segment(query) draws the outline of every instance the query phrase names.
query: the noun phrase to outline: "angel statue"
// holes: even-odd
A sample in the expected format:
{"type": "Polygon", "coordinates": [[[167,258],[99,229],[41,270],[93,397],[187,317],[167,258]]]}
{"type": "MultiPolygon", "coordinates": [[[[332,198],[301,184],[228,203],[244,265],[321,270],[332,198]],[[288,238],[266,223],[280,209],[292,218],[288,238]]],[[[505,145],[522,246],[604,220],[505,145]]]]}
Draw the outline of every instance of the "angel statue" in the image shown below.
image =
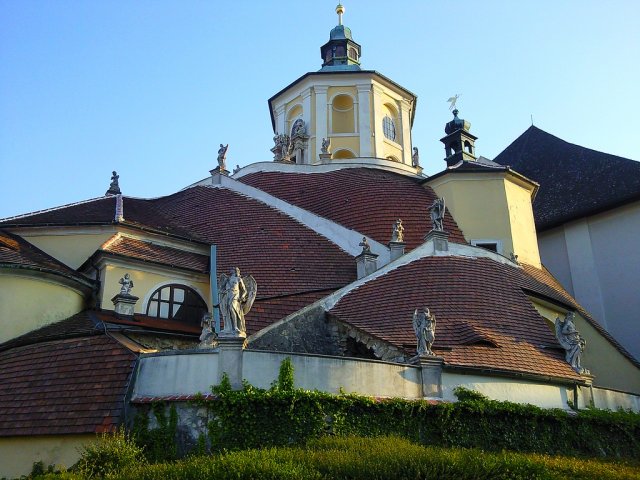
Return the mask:
{"type": "Polygon", "coordinates": [[[323,138],[322,140],[321,149],[321,153],[324,154],[329,154],[329,149],[331,145],[330,139],[326,138],[323,138]]]}
{"type": "Polygon", "coordinates": [[[449,99],[446,101],[450,103],[450,107],[449,108],[450,110],[454,110],[456,107],[456,102],[460,95],[458,94],[457,94],[454,96],[449,98],[449,99]]]}
{"type": "Polygon", "coordinates": [[[557,317],[555,323],[556,336],[559,343],[566,351],[565,356],[566,360],[577,373],[583,374],[587,374],[590,372],[581,366],[581,356],[587,343],[577,331],[575,327],[574,320],[575,314],[572,312],[568,312],[563,320],[557,317]]]}
{"type": "Polygon", "coordinates": [[[417,348],[416,348],[418,356],[435,356],[431,349],[432,346],[435,339],[435,334],[436,320],[434,315],[430,313],[429,307],[415,309],[413,317],[413,326],[417,339],[417,348]]]}
{"type": "Polygon", "coordinates": [[[119,281],[120,286],[121,284],[120,294],[123,295],[130,295],[131,290],[134,286],[134,284],[130,277],[130,273],[125,273],[124,277],[122,277],[119,281]]]}
{"type": "Polygon", "coordinates": [[[435,200],[430,209],[430,215],[433,225],[433,230],[438,231],[444,231],[444,225],[443,225],[446,207],[444,198],[439,198],[435,200]]]}
{"type": "Polygon", "coordinates": [[[241,278],[239,267],[231,268],[229,277],[224,273],[220,275],[219,286],[220,284],[219,303],[221,312],[224,322],[224,328],[221,333],[222,335],[244,337],[246,336],[245,316],[250,310],[256,297],[257,289],[257,285],[255,279],[250,275],[241,278]]]}

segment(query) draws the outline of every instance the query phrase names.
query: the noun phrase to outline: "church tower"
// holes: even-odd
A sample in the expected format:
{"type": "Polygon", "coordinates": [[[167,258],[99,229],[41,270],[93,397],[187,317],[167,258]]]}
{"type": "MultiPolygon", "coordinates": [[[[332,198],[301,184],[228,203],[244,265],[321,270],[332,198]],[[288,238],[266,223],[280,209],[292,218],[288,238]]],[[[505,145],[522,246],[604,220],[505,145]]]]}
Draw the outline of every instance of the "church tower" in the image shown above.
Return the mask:
{"type": "Polygon", "coordinates": [[[351,30],[343,24],[344,7],[339,4],[336,8],[339,23],[330,31],[329,39],[320,49],[322,63],[319,71],[306,73],[269,99],[269,104],[274,134],[274,160],[288,163],[317,164],[348,161],[356,158],[360,161],[393,165],[414,174],[419,170],[412,164],[411,131],[417,98],[414,94],[374,70],[363,70],[360,65],[361,47],[353,38],[351,30]]]}

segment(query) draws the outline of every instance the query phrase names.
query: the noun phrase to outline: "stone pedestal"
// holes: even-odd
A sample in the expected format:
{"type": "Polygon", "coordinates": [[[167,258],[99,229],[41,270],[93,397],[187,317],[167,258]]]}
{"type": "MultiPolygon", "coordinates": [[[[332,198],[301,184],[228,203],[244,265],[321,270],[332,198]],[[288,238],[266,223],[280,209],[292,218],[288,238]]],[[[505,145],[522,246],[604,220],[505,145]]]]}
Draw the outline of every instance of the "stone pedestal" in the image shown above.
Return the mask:
{"type": "Polygon", "coordinates": [[[330,163],[331,158],[331,154],[329,153],[323,153],[319,154],[320,163],[325,164],[330,163]]]}
{"type": "Polygon", "coordinates": [[[244,345],[246,337],[232,336],[221,331],[218,337],[219,359],[219,378],[222,379],[223,374],[226,373],[229,379],[231,386],[234,390],[238,390],[242,388],[243,355],[244,345]]]}
{"type": "Polygon", "coordinates": [[[363,252],[356,257],[357,275],[358,279],[362,278],[376,271],[377,269],[377,259],[378,255],[371,253],[367,253],[363,252]]]}
{"type": "Polygon", "coordinates": [[[114,310],[117,316],[122,317],[128,318],[132,319],[134,315],[135,305],[139,298],[135,296],[128,294],[124,294],[120,293],[115,296],[111,299],[114,305],[114,310]]]}
{"type": "Polygon", "coordinates": [[[434,249],[434,253],[439,252],[444,252],[448,251],[448,232],[436,230],[430,230],[424,238],[425,242],[433,241],[434,249]]]}
{"type": "Polygon", "coordinates": [[[393,242],[393,241],[388,244],[390,251],[390,260],[393,261],[405,254],[405,245],[407,245],[403,242],[393,242]]]}
{"type": "Polygon", "coordinates": [[[436,356],[416,356],[411,361],[415,364],[419,365],[421,369],[422,389],[422,396],[429,398],[442,398],[442,371],[444,363],[444,359],[436,356]]]}
{"type": "Polygon", "coordinates": [[[223,175],[228,176],[230,172],[228,170],[224,169],[221,169],[219,166],[209,171],[212,176],[219,175],[223,175]]]}

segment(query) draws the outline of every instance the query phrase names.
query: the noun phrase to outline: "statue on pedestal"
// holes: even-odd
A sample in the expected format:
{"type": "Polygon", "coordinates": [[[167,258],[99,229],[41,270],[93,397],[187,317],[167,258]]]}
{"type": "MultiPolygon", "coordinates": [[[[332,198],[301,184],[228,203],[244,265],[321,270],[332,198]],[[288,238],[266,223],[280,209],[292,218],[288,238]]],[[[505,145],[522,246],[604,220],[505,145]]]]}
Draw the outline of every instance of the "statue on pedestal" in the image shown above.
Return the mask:
{"type": "Polygon", "coordinates": [[[224,323],[224,327],[221,334],[228,336],[233,336],[242,337],[246,336],[245,316],[250,310],[256,297],[257,289],[257,285],[255,279],[250,275],[241,277],[239,268],[236,267],[231,269],[229,277],[225,274],[221,274],[219,283],[220,287],[219,294],[219,299],[220,309],[224,323]]]}
{"type": "Polygon", "coordinates": [[[419,161],[419,154],[418,149],[417,147],[413,147],[412,162],[412,166],[414,167],[418,167],[420,166],[419,161]]]}
{"type": "Polygon", "coordinates": [[[404,228],[402,224],[402,220],[401,219],[397,219],[395,223],[394,223],[392,235],[391,242],[402,243],[404,240],[404,228]]]}
{"type": "Polygon", "coordinates": [[[415,309],[413,317],[413,326],[417,339],[417,348],[416,348],[418,356],[435,356],[431,349],[432,346],[435,339],[435,333],[436,321],[435,316],[431,314],[428,307],[415,309]]]}
{"type": "Polygon", "coordinates": [[[221,172],[226,170],[226,156],[229,144],[225,146],[221,143],[218,151],[217,162],[218,160],[219,169],[221,172]]]}
{"type": "Polygon", "coordinates": [[[119,281],[120,286],[121,284],[120,294],[123,295],[130,295],[131,290],[134,286],[134,284],[130,277],[130,273],[126,273],[119,281]]]}
{"type": "Polygon", "coordinates": [[[202,332],[199,338],[200,341],[199,348],[213,348],[215,345],[215,341],[217,336],[214,330],[213,319],[213,314],[208,312],[203,315],[201,322],[202,332]]]}
{"type": "Polygon", "coordinates": [[[430,208],[430,217],[433,224],[433,230],[438,231],[444,231],[444,226],[443,224],[446,210],[444,198],[437,198],[434,202],[430,208]]]}

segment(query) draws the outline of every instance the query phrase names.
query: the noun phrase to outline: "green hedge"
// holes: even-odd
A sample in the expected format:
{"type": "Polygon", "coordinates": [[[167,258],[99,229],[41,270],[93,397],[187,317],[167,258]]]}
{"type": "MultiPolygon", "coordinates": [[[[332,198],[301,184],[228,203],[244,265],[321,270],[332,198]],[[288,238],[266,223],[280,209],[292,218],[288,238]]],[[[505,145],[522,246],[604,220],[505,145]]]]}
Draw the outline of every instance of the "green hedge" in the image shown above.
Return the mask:
{"type": "Polygon", "coordinates": [[[282,371],[290,372],[268,391],[245,384],[243,391],[232,391],[227,380],[213,389],[218,399],[203,402],[210,410],[212,421],[209,426],[209,440],[214,450],[256,448],[271,446],[304,444],[307,440],[328,435],[354,435],[368,437],[386,435],[398,436],[423,445],[478,448],[490,451],[506,450],[553,454],[640,458],[640,415],[629,412],[615,412],[590,409],[571,414],[559,409],[542,409],[534,406],[495,401],[465,390],[458,391],[460,402],[432,404],[426,401],[412,401],[400,399],[379,400],[355,395],[334,395],[292,388],[290,365],[285,361],[282,371]]]}

